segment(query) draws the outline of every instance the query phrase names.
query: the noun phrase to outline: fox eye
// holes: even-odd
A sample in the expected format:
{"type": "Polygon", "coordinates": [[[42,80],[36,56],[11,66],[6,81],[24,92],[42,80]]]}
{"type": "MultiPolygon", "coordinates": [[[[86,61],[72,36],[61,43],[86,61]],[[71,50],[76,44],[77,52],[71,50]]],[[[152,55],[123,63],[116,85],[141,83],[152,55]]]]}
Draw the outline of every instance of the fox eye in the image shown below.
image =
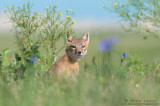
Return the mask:
{"type": "Polygon", "coordinates": [[[86,46],[84,45],[81,47],[84,48],[86,46]]]}
{"type": "Polygon", "coordinates": [[[69,46],[72,48],[77,48],[73,45],[69,46]]]}

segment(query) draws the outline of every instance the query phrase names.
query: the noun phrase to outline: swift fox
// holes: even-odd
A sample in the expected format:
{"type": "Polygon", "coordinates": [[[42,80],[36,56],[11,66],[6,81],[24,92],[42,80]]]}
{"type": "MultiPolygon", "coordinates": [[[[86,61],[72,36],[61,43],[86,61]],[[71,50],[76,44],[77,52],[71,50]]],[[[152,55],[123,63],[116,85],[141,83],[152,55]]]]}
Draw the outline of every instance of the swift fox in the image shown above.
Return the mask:
{"type": "Polygon", "coordinates": [[[65,51],[67,53],[59,59],[52,67],[53,71],[55,77],[60,76],[64,76],[62,75],[67,74],[67,76],[72,76],[76,74],[78,74],[79,70],[79,66],[78,62],[87,52],[88,45],[89,41],[89,32],[86,32],[82,38],[80,39],[76,39],[71,36],[68,36],[67,34],[67,47],[65,51]]]}

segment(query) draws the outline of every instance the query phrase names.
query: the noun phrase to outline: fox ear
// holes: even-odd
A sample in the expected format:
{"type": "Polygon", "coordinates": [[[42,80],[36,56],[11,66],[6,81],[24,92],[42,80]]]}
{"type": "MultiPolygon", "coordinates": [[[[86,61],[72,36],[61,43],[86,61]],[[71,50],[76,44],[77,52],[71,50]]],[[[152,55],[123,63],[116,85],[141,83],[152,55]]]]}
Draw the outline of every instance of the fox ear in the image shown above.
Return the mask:
{"type": "Polygon", "coordinates": [[[86,32],[82,38],[84,40],[88,42],[89,44],[89,32],[86,32]]]}
{"type": "Polygon", "coordinates": [[[68,32],[67,36],[66,40],[67,38],[67,42],[72,42],[73,40],[73,36],[71,34],[70,36],[68,32]]]}

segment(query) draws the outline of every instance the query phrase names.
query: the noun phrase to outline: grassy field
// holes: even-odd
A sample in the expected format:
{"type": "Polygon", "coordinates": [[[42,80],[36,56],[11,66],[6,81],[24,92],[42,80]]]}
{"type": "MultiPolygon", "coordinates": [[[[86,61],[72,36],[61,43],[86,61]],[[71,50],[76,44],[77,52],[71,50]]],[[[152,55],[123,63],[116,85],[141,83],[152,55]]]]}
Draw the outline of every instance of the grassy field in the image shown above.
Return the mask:
{"type": "MultiPolygon", "coordinates": [[[[143,40],[143,37],[139,35],[133,33],[129,33],[119,30],[114,31],[108,30],[109,31],[101,30],[103,31],[96,30],[98,31],[92,30],[90,32],[90,42],[89,46],[91,45],[93,47],[89,47],[88,53],[90,56],[86,56],[86,58],[94,56],[96,54],[97,54],[98,43],[103,39],[112,36],[116,36],[119,38],[119,42],[118,45],[116,45],[115,49],[120,52],[127,52],[136,53],[138,57],[143,59],[145,61],[150,61],[159,62],[160,60],[160,48],[159,39],[154,38],[152,35],[147,39],[149,40],[143,40]],[[92,52],[93,51],[95,52],[92,52]]],[[[0,34],[0,51],[4,50],[5,48],[14,49],[15,49],[17,45],[16,46],[16,41],[13,35],[0,34]]],[[[78,38],[79,38],[86,32],[84,31],[79,31],[75,34],[79,36],[75,36],[78,38]]],[[[61,47],[61,41],[58,41],[60,42],[56,45],[59,47],[61,47]]],[[[65,51],[62,51],[61,55],[65,54],[63,53],[65,51]]]]}
{"type": "MultiPolygon", "coordinates": [[[[133,33],[127,33],[119,30],[115,31],[110,31],[100,30],[90,30],[90,42],[88,52],[86,56],[80,61],[80,73],[75,80],[64,79],[60,81],[54,81],[52,77],[44,76],[38,77],[32,77],[24,78],[23,80],[4,82],[2,78],[0,80],[0,105],[3,106],[66,106],[119,106],[125,103],[136,103],[144,103],[144,105],[150,102],[152,106],[154,103],[158,106],[160,102],[160,85],[159,87],[160,79],[159,65],[160,59],[160,44],[158,39],[151,37],[147,40],[145,40],[140,36],[133,33]],[[105,66],[103,59],[106,54],[98,51],[98,45],[101,40],[107,37],[112,35],[116,35],[119,39],[119,43],[115,46],[111,54],[109,62],[105,61],[105,66]],[[125,52],[129,54],[122,64],[121,62],[122,57],[121,54],[125,52]]],[[[5,48],[14,49],[16,48],[15,40],[13,36],[7,36],[2,34],[0,37],[0,52],[5,48]]],[[[85,33],[83,31],[79,31],[76,35],[82,35],[85,33]]],[[[59,42],[57,45],[61,46],[59,42]]],[[[64,50],[59,56],[63,54],[64,50]]]]}

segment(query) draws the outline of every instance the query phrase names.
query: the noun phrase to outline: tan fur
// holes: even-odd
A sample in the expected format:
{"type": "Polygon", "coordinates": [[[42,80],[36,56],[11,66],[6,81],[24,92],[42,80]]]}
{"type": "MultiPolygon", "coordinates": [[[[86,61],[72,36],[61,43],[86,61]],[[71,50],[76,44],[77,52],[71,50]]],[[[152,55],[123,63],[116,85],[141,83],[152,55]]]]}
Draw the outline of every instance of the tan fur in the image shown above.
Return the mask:
{"type": "Polygon", "coordinates": [[[53,63],[53,72],[55,76],[55,77],[60,76],[64,76],[65,74],[70,77],[71,77],[78,74],[79,70],[79,66],[78,62],[87,52],[88,45],[89,41],[89,34],[88,32],[80,39],[76,39],[71,36],[68,36],[67,41],[67,43],[66,54],[59,59],[54,65],[53,63]]]}

